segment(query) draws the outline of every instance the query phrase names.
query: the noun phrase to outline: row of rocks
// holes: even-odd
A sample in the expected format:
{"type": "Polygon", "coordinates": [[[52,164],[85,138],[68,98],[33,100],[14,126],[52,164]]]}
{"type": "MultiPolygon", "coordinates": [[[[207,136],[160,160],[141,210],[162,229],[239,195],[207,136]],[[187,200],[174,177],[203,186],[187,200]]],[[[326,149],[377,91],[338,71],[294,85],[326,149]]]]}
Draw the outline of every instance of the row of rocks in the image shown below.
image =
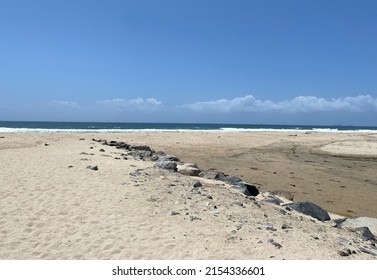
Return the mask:
{"type": "MultiPolygon", "coordinates": [[[[256,197],[261,193],[256,186],[243,181],[243,180],[235,176],[229,176],[222,172],[212,169],[201,171],[197,165],[193,163],[182,163],[179,158],[173,155],[167,155],[162,152],[157,153],[147,145],[131,145],[123,142],[92,139],[94,141],[110,146],[129,151],[134,157],[144,160],[149,159],[156,162],[155,166],[159,168],[166,169],[174,172],[178,172],[184,175],[202,177],[207,179],[218,180],[229,184],[231,188],[240,192],[247,196],[251,196],[256,197]]],[[[311,202],[293,202],[286,205],[289,209],[292,209],[322,221],[327,221],[331,219],[327,211],[311,202]]],[[[283,205],[283,201],[278,198],[275,193],[267,193],[269,194],[261,200],[279,205],[283,205]]],[[[290,198],[294,198],[291,194],[290,198]]]]}
{"type": "MultiPolygon", "coordinates": [[[[230,185],[230,188],[240,192],[247,196],[260,197],[260,200],[283,206],[288,210],[294,210],[314,218],[320,221],[328,221],[331,219],[329,213],[319,206],[309,201],[299,202],[293,202],[294,195],[287,191],[267,192],[262,194],[255,185],[250,184],[237,177],[227,175],[214,169],[203,171],[194,163],[182,163],[180,159],[173,155],[167,155],[163,152],[156,152],[147,145],[131,145],[124,142],[92,139],[92,140],[106,145],[115,147],[118,149],[128,150],[129,154],[138,159],[145,160],[150,160],[155,162],[155,167],[164,169],[190,176],[198,176],[203,178],[222,181],[230,185]]],[[[358,232],[363,236],[364,240],[369,240],[376,243],[376,238],[368,227],[362,226],[365,219],[358,223],[352,222],[352,219],[334,220],[337,227],[346,227],[358,232]]],[[[369,222],[377,232],[377,219],[369,218],[369,222]]],[[[347,255],[348,251],[341,254],[347,255]]],[[[201,186],[201,184],[198,180],[197,184],[201,186]]]]}
{"type": "Polygon", "coordinates": [[[164,155],[164,153],[162,152],[157,152],[157,153],[153,150],[147,145],[131,145],[124,142],[116,141],[109,141],[101,139],[94,139],[94,138],[91,140],[108,146],[115,147],[122,150],[128,151],[128,155],[132,156],[135,158],[142,160],[147,160],[156,161],[160,158],[159,157],[164,155]]]}

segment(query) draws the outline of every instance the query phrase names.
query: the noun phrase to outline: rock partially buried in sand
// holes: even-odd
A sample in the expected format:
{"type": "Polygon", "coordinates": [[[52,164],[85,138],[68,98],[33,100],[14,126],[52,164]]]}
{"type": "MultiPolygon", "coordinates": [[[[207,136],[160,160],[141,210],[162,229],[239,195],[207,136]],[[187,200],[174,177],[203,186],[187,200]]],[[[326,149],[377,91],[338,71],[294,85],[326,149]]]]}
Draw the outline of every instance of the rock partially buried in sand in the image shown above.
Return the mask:
{"type": "Polygon", "coordinates": [[[195,181],[194,188],[198,188],[202,187],[202,185],[200,181],[197,181],[196,183],[195,181]]]}
{"type": "Polygon", "coordinates": [[[252,185],[249,184],[244,182],[241,182],[236,185],[233,185],[232,188],[237,190],[246,195],[247,196],[256,196],[260,193],[256,186],[252,185]]]}
{"type": "Polygon", "coordinates": [[[98,166],[87,166],[87,170],[88,169],[95,171],[98,171],[98,166]]]}
{"type": "Polygon", "coordinates": [[[312,217],[321,221],[326,221],[330,220],[330,217],[327,211],[323,209],[319,206],[311,202],[306,201],[308,202],[297,202],[291,203],[284,205],[286,206],[304,214],[312,217]]]}
{"type": "Polygon", "coordinates": [[[219,176],[215,179],[225,182],[229,182],[228,183],[236,185],[237,184],[242,182],[242,179],[239,178],[235,176],[229,177],[223,173],[220,172],[218,175],[219,176]]]}
{"type": "Polygon", "coordinates": [[[159,157],[159,161],[169,161],[180,162],[180,159],[176,157],[173,155],[163,155],[159,157]]]}
{"type": "Polygon", "coordinates": [[[377,220],[376,218],[364,217],[357,217],[355,218],[349,218],[343,221],[341,225],[349,228],[353,228],[368,227],[371,232],[376,236],[377,236],[377,220]]]}
{"type": "Polygon", "coordinates": [[[155,166],[160,168],[169,170],[176,171],[177,169],[177,163],[176,161],[164,160],[166,161],[162,160],[158,160],[155,164],[155,166]]]}
{"type": "Polygon", "coordinates": [[[220,172],[219,172],[214,169],[208,169],[210,170],[202,171],[199,175],[199,176],[207,179],[211,179],[213,180],[217,179],[220,175],[220,174],[224,174],[220,172]]]}
{"type": "Polygon", "coordinates": [[[369,228],[364,226],[365,227],[361,227],[353,229],[355,231],[361,234],[362,237],[364,241],[377,241],[376,238],[370,230],[369,228]]]}
{"type": "Polygon", "coordinates": [[[132,150],[140,150],[145,151],[154,152],[149,146],[145,145],[131,145],[130,148],[132,150]]]}
{"type": "Polygon", "coordinates": [[[155,166],[160,168],[165,169],[176,171],[177,171],[177,166],[180,161],[179,158],[176,157],[172,155],[161,155],[157,161],[156,160],[155,166]]]}

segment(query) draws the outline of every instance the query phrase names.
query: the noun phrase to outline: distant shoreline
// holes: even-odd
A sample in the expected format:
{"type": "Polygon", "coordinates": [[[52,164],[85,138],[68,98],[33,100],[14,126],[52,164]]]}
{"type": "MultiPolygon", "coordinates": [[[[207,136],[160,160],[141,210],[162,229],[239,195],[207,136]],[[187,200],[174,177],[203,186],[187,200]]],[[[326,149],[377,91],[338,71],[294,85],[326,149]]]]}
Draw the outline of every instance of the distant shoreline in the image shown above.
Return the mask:
{"type": "Polygon", "coordinates": [[[341,132],[348,133],[377,133],[377,126],[354,126],[332,125],[279,125],[257,124],[222,124],[200,123],[126,123],[104,122],[58,122],[8,121],[0,121],[0,133],[23,133],[64,132],[68,133],[73,132],[79,133],[94,132],[116,133],[127,132],[172,132],[176,131],[183,132],[189,131],[204,132],[280,132],[300,133],[321,132],[337,133],[341,132]]]}

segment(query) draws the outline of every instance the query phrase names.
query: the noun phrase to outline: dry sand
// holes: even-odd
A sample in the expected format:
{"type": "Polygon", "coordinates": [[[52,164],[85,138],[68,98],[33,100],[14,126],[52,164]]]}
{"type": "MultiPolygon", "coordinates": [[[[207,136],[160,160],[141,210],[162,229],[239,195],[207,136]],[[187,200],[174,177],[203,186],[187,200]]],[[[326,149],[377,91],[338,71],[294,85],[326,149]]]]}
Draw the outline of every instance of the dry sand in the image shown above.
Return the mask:
{"type": "Polygon", "coordinates": [[[376,134],[341,134],[235,133],[174,133],[81,134],[0,134],[0,259],[289,259],[377,259],[370,254],[360,252],[360,247],[377,253],[370,241],[363,241],[358,233],[333,227],[333,222],[323,222],[273,204],[252,199],[232,190],[222,182],[186,176],[153,167],[153,162],[132,159],[118,159],[120,150],[91,141],[92,137],[110,140],[120,140],[132,144],[148,144],[154,149],[174,154],[186,162],[195,162],[203,169],[212,167],[256,184],[264,191],[281,189],[294,192],[296,200],[310,200],[330,211],[340,214],[377,217],[377,209],[374,200],[377,194],[376,169],[376,134]],[[338,252],[344,248],[358,252],[347,257],[340,256],[338,252]],[[200,191],[192,189],[198,179],[204,184],[200,191]],[[87,165],[98,166],[98,171],[87,169],[87,165]],[[360,148],[368,150],[367,155],[361,154],[360,148]],[[350,143],[357,143],[352,149],[350,143]],[[282,230],[283,224],[289,226],[282,230]]]}

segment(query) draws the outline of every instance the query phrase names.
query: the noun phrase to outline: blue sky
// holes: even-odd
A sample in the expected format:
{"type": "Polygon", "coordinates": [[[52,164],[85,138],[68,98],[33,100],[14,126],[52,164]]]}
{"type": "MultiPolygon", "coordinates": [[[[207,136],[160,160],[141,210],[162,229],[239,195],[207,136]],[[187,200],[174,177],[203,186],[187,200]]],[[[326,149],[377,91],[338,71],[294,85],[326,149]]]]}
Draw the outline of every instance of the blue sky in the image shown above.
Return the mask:
{"type": "Polygon", "coordinates": [[[377,1],[267,0],[252,1],[190,0],[133,0],[84,1],[78,0],[34,1],[0,0],[0,120],[163,122],[214,122],[225,123],[377,125],[377,1]]]}

